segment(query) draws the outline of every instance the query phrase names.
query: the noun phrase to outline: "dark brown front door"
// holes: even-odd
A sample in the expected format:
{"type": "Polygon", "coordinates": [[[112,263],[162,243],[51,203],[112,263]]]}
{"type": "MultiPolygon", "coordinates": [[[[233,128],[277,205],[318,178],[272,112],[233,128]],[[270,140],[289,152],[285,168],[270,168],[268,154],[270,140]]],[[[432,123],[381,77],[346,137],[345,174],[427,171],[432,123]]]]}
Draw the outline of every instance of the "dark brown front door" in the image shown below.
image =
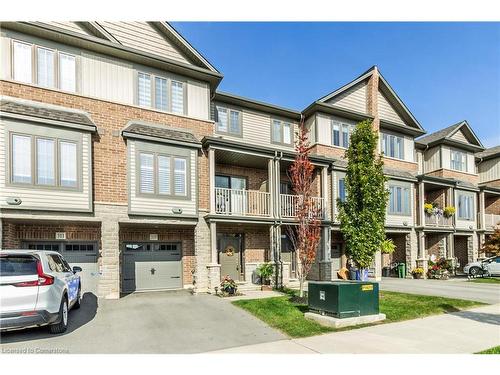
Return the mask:
{"type": "Polygon", "coordinates": [[[219,262],[221,266],[221,278],[223,278],[227,275],[231,277],[233,280],[237,281],[241,279],[242,272],[241,261],[242,235],[238,234],[224,234],[219,237],[218,244],[219,262]]]}

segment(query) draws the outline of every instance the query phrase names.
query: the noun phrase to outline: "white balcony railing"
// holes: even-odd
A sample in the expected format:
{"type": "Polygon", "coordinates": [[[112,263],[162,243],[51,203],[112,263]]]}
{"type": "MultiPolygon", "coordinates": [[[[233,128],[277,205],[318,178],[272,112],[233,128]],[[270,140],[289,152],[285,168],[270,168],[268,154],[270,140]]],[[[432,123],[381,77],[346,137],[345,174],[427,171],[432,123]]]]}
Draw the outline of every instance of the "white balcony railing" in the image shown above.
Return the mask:
{"type": "Polygon", "coordinates": [[[452,217],[445,217],[441,215],[427,215],[426,213],[425,218],[425,224],[426,226],[445,227],[452,227],[453,223],[452,217]]]}
{"type": "Polygon", "coordinates": [[[485,219],[484,228],[487,229],[495,229],[495,228],[500,226],[500,215],[492,214],[486,214],[484,215],[485,219]]]}
{"type": "MultiPolygon", "coordinates": [[[[280,209],[281,217],[286,218],[295,218],[297,215],[297,209],[299,201],[299,196],[295,195],[287,194],[280,194],[280,209]]],[[[320,215],[319,219],[324,219],[326,215],[325,199],[320,197],[311,197],[312,201],[313,207],[319,211],[320,215]]]]}
{"type": "Polygon", "coordinates": [[[222,188],[215,187],[215,213],[225,215],[248,216],[256,216],[261,217],[266,216],[270,216],[270,193],[258,191],[222,188]]]}

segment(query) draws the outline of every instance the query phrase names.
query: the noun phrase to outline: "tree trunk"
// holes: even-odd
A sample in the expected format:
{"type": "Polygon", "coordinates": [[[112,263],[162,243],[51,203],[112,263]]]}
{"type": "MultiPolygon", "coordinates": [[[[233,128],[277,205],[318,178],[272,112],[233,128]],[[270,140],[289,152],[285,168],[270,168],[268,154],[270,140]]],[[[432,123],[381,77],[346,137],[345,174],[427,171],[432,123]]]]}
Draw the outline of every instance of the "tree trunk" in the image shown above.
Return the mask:
{"type": "Polygon", "coordinates": [[[304,284],[304,279],[305,278],[301,277],[299,279],[299,297],[302,298],[304,297],[304,292],[303,288],[304,284]]]}

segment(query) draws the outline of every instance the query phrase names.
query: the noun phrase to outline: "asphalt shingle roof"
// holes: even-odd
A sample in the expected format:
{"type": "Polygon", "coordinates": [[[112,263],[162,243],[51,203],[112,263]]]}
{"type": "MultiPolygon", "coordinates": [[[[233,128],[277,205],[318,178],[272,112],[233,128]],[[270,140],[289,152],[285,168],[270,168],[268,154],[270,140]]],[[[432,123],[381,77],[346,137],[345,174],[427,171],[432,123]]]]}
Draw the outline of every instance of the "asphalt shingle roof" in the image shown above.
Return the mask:
{"type": "Polygon", "coordinates": [[[132,123],[124,129],[123,128],[123,132],[151,137],[176,141],[180,142],[196,144],[199,145],[200,143],[196,137],[191,133],[170,128],[166,127],[154,126],[138,123],[132,123]]]}
{"type": "Polygon", "coordinates": [[[500,154],[500,145],[498,145],[484,150],[484,151],[476,153],[475,156],[479,158],[487,158],[498,154],[499,156],[500,154]]]}
{"type": "Polygon", "coordinates": [[[0,102],[0,112],[10,113],[15,114],[39,118],[83,125],[91,126],[95,126],[89,115],[79,112],[67,110],[62,110],[19,102],[7,99],[2,99],[0,102]]]}
{"type": "Polygon", "coordinates": [[[464,122],[460,122],[445,128],[438,131],[422,137],[416,140],[418,142],[424,144],[429,144],[435,141],[446,138],[448,136],[464,122]]]}

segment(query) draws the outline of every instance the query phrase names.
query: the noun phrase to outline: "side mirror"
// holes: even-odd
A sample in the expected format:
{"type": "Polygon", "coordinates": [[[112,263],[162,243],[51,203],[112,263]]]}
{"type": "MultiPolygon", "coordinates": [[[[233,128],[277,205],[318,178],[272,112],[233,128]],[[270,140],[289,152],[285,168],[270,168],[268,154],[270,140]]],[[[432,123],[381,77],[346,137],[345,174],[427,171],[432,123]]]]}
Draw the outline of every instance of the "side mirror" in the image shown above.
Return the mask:
{"type": "Polygon", "coordinates": [[[82,268],[78,266],[74,266],[73,269],[72,267],[73,273],[82,272],[82,268]]]}

